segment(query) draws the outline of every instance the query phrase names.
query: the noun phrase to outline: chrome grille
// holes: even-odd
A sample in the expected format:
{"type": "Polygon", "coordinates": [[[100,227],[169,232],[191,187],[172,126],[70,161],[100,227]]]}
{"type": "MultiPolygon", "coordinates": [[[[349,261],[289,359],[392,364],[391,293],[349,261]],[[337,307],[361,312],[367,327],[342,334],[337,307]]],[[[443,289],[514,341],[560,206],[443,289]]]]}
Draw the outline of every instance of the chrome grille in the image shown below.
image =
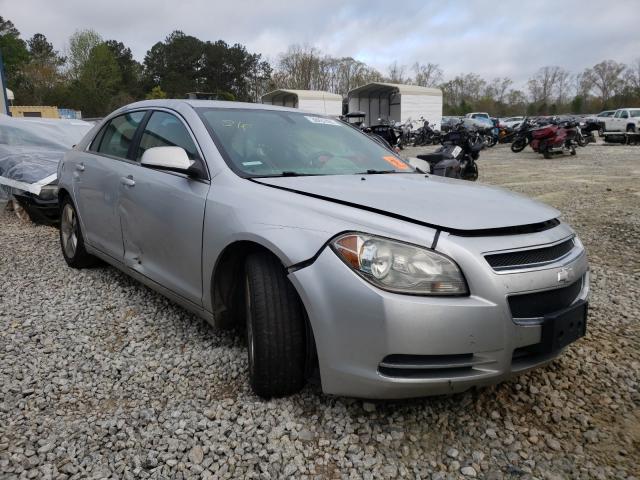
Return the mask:
{"type": "Polygon", "coordinates": [[[557,244],[547,247],[486,255],[485,258],[491,267],[495,270],[504,270],[530,267],[550,263],[558,260],[564,257],[573,249],[574,245],[573,238],[557,244]]]}

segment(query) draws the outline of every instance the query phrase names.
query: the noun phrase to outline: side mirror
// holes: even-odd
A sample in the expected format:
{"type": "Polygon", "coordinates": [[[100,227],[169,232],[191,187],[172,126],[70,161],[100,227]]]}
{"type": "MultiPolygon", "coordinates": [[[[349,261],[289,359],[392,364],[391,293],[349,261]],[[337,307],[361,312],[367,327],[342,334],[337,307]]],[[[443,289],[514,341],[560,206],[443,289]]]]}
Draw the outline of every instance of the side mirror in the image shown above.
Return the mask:
{"type": "Polygon", "coordinates": [[[415,157],[410,157],[405,160],[410,164],[410,165],[422,173],[430,173],[430,167],[431,169],[429,162],[426,161],[415,157]]]}
{"type": "Polygon", "coordinates": [[[183,173],[190,173],[191,166],[194,162],[189,159],[187,153],[183,148],[175,146],[164,146],[160,147],[153,147],[146,150],[143,154],[141,160],[141,165],[153,168],[180,172],[183,173]]]}

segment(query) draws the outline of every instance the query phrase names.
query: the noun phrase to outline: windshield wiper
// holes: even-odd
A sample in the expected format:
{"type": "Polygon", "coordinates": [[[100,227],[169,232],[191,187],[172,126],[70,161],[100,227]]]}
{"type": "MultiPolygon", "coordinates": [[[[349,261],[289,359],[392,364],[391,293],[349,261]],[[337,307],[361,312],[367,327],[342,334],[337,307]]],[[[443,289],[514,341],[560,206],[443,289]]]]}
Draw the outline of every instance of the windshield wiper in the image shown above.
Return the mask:
{"type": "Polygon", "coordinates": [[[317,176],[322,174],[305,173],[301,173],[293,171],[283,171],[278,173],[273,174],[253,176],[253,178],[260,178],[283,177],[288,177],[309,176],[317,176]]]}
{"type": "Polygon", "coordinates": [[[399,173],[395,170],[381,170],[373,169],[369,169],[364,172],[356,173],[356,175],[371,174],[384,174],[399,173]]]}

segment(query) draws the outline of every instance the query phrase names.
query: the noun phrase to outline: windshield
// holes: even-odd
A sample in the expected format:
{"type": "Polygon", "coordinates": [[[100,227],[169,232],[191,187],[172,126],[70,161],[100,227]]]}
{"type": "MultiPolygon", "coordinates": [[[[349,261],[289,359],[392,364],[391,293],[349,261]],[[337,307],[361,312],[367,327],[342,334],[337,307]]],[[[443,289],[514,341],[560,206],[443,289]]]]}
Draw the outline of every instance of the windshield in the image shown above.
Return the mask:
{"type": "Polygon", "coordinates": [[[306,175],[329,175],[402,172],[410,173],[415,170],[390,151],[356,129],[340,121],[312,114],[272,110],[197,108],[198,112],[209,130],[230,167],[242,176],[253,177],[306,175]]]}

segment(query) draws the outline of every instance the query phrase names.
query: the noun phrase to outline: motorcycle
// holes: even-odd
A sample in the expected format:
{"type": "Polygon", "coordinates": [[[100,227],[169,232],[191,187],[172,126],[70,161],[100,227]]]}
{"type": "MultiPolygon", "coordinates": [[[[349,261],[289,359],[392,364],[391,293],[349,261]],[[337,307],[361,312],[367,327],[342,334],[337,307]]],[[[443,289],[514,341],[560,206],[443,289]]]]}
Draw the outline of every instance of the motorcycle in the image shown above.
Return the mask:
{"type": "Polygon", "coordinates": [[[525,118],[521,123],[517,130],[515,131],[513,136],[513,140],[511,144],[511,149],[514,153],[518,153],[522,151],[526,146],[530,144],[532,140],[532,134],[533,130],[538,126],[529,119],[525,118]]]}
{"type": "Polygon", "coordinates": [[[566,121],[553,123],[532,130],[532,138],[530,145],[533,150],[538,153],[542,153],[545,159],[552,159],[554,154],[563,153],[570,153],[570,155],[576,155],[576,139],[577,131],[575,122],[566,121]]]}
{"type": "Polygon", "coordinates": [[[382,138],[390,145],[399,149],[402,149],[401,138],[396,131],[393,124],[389,122],[378,118],[378,125],[373,125],[365,129],[365,133],[374,134],[382,138]]]}
{"type": "Polygon", "coordinates": [[[594,132],[599,130],[599,126],[594,122],[587,122],[580,124],[576,125],[576,141],[579,147],[585,147],[589,143],[596,143],[594,132]]]}
{"type": "Polygon", "coordinates": [[[441,137],[440,131],[434,130],[427,120],[423,120],[423,126],[416,131],[413,146],[420,146],[427,145],[436,144],[440,143],[441,137]]]}
{"type": "Polygon", "coordinates": [[[482,136],[477,132],[468,131],[460,125],[449,131],[442,139],[442,146],[433,153],[417,155],[417,159],[409,159],[410,164],[424,172],[439,176],[475,181],[478,177],[478,167],[476,162],[479,157],[479,153],[485,146],[482,136]]]}

